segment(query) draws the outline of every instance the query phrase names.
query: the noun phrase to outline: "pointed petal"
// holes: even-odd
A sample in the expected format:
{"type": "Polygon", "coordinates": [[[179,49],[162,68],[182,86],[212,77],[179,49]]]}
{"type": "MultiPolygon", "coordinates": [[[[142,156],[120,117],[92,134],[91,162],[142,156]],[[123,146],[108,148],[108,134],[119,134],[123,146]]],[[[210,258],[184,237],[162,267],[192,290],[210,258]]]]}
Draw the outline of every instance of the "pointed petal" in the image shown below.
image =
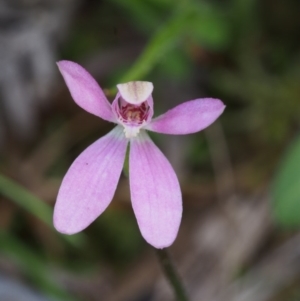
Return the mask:
{"type": "Polygon", "coordinates": [[[92,76],[82,67],[76,63],[69,61],[61,61],[57,63],[57,64],[62,75],[75,102],[81,107],[88,112],[100,117],[105,120],[114,122],[115,118],[112,112],[111,106],[106,97],[104,93],[98,84],[92,76]]]}
{"type": "Polygon", "coordinates": [[[185,134],[194,133],[204,129],[214,122],[221,114],[225,110],[225,106],[220,100],[211,98],[206,98],[202,99],[198,99],[186,102],[177,106],[156,118],[152,120],[150,124],[146,126],[146,129],[156,132],[167,134],[185,134]]]}
{"type": "Polygon", "coordinates": [[[145,131],[141,131],[138,137],[131,140],[129,173],[132,204],[141,233],[147,242],[157,248],[165,248],[172,244],[177,235],[182,215],[182,200],[180,188],[176,175],[172,167],[166,158],[148,136],[145,131]]]}
{"type": "Polygon", "coordinates": [[[54,226],[60,232],[67,234],[74,234],[84,229],[89,225],[104,211],[111,201],[115,192],[122,169],[126,152],[127,142],[120,126],[118,126],[109,133],[88,147],[72,164],[64,178],[60,188],[54,210],[54,226]]]}

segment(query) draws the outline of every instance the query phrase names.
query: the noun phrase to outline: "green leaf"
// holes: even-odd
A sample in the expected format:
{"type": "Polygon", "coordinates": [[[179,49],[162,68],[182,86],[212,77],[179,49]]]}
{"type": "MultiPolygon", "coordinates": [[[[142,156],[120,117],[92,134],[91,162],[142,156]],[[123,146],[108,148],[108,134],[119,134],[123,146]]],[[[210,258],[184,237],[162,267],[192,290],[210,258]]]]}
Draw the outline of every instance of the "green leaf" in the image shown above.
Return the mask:
{"type": "Polygon", "coordinates": [[[126,82],[134,80],[139,80],[145,77],[164,56],[170,51],[175,48],[182,36],[186,28],[187,23],[191,14],[190,10],[186,10],[181,13],[176,15],[166,22],[150,40],[140,57],[137,60],[131,69],[121,78],[119,82],[126,82]]]}
{"type": "Polygon", "coordinates": [[[52,226],[52,211],[50,207],[44,202],[29,192],[23,187],[19,185],[12,180],[0,174],[0,193],[4,196],[10,199],[15,203],[21,207],[35,216],[49,226],[52,226]]]}
{"type": "MultiPolygon", "coordinates": [[[[0,194],[1,194],[12,201],[23,209],[30,213],[43,222],[51,228],[53,228],[53,224],[52,220],[53,210],[50,206],[40,199],[31,193],[23,187],[12,180],[0,174],[0,194]]],[[[67,242],[77,247],[81,246],[85,243],[86,239],[83,234],[77,234],[74,236],[68,236],[66,235],[62,236],[67,242]]]]}
{"type": "Polygon", "coordinates": [[[175,80],[180,81],[187,79],[190,75],[193,69],[193,61],[180,49],[175,49],[171,52],[170,52],[158,66],[158,73],[163,77],[167,77],[167,78],[175,80]]]}
{"type": "Polygon", "coordinates": [[[278,170],[271,188],[272,202],[272,209],[274,218],[276,222],[284,227],[289,228],[296,228],[300,226],[300,135],[288,149],[278,170]]]}
{"type": "Polygon", "coordinates": [[[129,0],[125,1],[121,0],[113,0],[113,3],[114,2],[121,7],[125,14],[129,15],[129,20],[136,26],[138,26],[138,30],[141,30],[145,32],[153,31],[156,27],[160,20],[159,16],[147,1],[133,0],[129,0]]]}
{"type": "Polygon", "coordinates": [[[197,42],[203,47],[208,47],[212,48],[216,50],[224,49],[228,45],[230,41],[230,30],[228,17],[224,13],[220,8],[215,5],[208,5],[208,3],[202,3],[200,2],[193,6],[193,15],[189,18],[187,26],[188,30],[188,34],[197,42]]]}
{"type": "Polygon", "coordinates": [[[17,238],[1,230],[0,231],[0,251],[2,255],[11,259],[21,268],[22,272],[25,272],[27,277],[29,277],[31,281],[33,281],[38,288],[49,295],[55,297],[56,300],[66,301],[77,300],[68,293],[57,283],[53,274],[49,272],[49,267],[41,257],[34,251],[17,238]]]}

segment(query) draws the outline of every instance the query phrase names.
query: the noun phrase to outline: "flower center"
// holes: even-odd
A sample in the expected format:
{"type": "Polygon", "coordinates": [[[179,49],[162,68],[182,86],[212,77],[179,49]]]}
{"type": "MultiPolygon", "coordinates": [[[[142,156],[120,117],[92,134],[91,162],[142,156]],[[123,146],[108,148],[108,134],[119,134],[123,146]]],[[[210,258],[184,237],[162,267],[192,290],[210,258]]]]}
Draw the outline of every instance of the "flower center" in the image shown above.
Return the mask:
{"type": "Polygon", "coordinates": [[[129,138],[136,137],[139,132],[141,127],[146,124],[150,113],[150,107],[147,101],[140,103],[142,104],[135,105],[127,102],[120,97],[117,102],[116,108],[116,112],[120,123],[124,126],[124,132],[126,137],[129,138]]]}
{"type": "Polygon", "coordinates": [[[138,126],[143,124],[143,122],[147,120],[149,113],[149,105],[145,102],[141,103],[143,104],[137,105],[130,104],[128,103],[120,104],[119,109],[119,117],[121,121],[125,124],[138,126]]]}
{"type": "Polygon", "coordinates": [[[139,81],[130,82],[116,85],[119,91],[116,97],[112,104],[112,108],[117,119],[117,122],[124,127],[124,131],[126,138],[132,138],[136,137],[139,133],[140,129],[146,126],[151,120],[153,113],[153,102],[152,97],[153,85],[151,82],[139,81]]]}

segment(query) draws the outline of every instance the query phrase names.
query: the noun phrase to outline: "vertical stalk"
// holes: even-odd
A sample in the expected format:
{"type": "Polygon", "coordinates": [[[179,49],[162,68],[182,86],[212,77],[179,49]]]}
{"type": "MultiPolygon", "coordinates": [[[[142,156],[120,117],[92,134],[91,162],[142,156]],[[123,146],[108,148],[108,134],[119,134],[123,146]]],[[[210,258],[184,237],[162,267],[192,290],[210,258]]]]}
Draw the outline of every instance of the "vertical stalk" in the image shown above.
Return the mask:
{"type": "Polygon", "coordinates": [[[156,252],[161,266],[163,270],[165,275],[173,289],[176,297],[177,301],[189,301],[189,300],[179,276],[173,264],[167,249],[157,249],[156,252]]]}

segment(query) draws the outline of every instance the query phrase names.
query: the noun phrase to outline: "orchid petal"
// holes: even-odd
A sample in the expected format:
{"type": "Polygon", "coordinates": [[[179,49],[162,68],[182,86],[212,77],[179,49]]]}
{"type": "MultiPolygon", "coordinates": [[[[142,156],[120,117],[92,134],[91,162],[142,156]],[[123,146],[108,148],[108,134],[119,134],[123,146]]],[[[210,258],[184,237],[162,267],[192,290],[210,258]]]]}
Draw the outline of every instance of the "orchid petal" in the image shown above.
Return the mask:
{"type": "Polygon", "coordinates": [[[138,137],[131,140],[130,158],[129,167],[130,185],[132,205],[134,210],[141,233],[147,242],[157,248],[165,248],[172,244],[177,235],[182,215],[182,200],[180,188],[175,172],[166,158],[149,137],[143,129],[138,137]]]}
{"type": "Polygon", "coordinates": [[[148,130],[161,133],[168,134],[185,134],[194,133],[204,129],[214,122],[221,114],[225,110],[225,106],[220,100],[211,98],[206,98],[202,99],[198,99],[189,101],[181,104],[163,114],[152,120],[150,124],[145,127],[148,130]]]}
{"type": "Polygon", "coordinates": [[[82,230],[92,223],[107,207],[111,201],[115,192],[122,169],[126,152],[127,142],[120,126],[119,125],[105,136],[98,140],[81,153],[77,159],[72,164],[64,178],[59,191],[54,211],[54,225],[57,230],[66,234],[73,234],[82,230]]]}
{"type": "Polygon", "coordinates": [[[62,75],[75,102],[81,107],[88,112],[100,117],[105,120],[115,122],[115,118],[112,112],[111,106],[106,97],[104,93],[98,84],[92,76],[82,67],[78,64],[70,61],[61,61],[57,63],[57,64],[62,75]]]}

